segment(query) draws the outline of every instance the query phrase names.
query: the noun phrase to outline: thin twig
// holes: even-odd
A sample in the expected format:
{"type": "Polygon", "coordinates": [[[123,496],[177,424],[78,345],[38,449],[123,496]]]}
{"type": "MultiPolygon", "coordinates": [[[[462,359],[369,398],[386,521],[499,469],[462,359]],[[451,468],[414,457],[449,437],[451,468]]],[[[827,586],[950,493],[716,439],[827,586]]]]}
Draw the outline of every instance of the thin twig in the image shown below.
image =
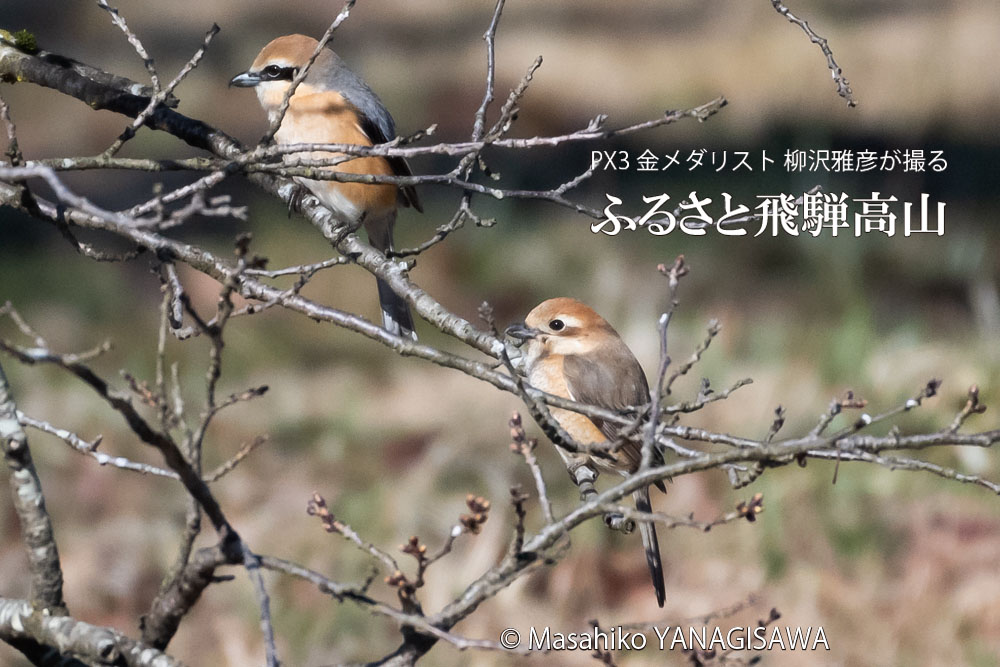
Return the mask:
{"type": "Polygon", "coordinates": [[[554,523],[554,518],[551,503],[540,467],[534,453],[537,446],[537,438],[528,438],[524,430],[520,414],[515,411],[508,423],[511,431],[511,449],[522,456],[531,471],[535,484],[544,518],[547,523],[554,523]]]}
{"type": "Polygon", "coordinates": [[[244,543],[243,549],[244,553],[244,566],[253,585],[259,609],[260,625],[265,647],[266,664],[270,667],[277,667],[281,664],[278,658],[270,609],[270,599],[260,571],[262,565],[260,558],[249,550],[244,543]]]}
{"type": "Polygon", "coordinates": [[[682,364],[674,371],[666,382],[665,393],[669,395],[674,381],[687,374],[700,359],[707,350],[715,336],[722,330],[719,321],[713,318],[709,323],[706,336],[696,349],[692,355],[686,362],[682,364]]]}
{"type": "Polygon", "coordinates": [[[841,69],[836,62],[827,40],[813,31],[805,20],[800,19],[791,13],[781,0],[771,0],[771,4],[778,13],[784,16],[792,23],[800,27],[809,38],[811,42],[818,45],[827,60],[827,64],[837,88],[838,95],[845,99],[849,107],[855,107],[857,103],[849,84],[841,69]]]}
{"type": "MultiPolygon", "coordinates": [[[[131,125],[106,149],[102,155],[110,157],[116,154],[126,142],[134,136],[136,132],[154,112],[158,106],[171,96],[174,90],[189,73],[198,65],[211,41],[220,29],[217,23],[213,25],[206,34],[202,45],[182,68],[175,78],[165,88],[160,89],[158,80],[151,58],[147,62],[147,67],[150,72],[153,88],[155,92],[146,108],[138,114],[131,125]]],[[[117,19],[121,19],[121,27],[130,37],[130,43],[134,36],[128,29],[116,10],[109,9],[104,0],[99,0],[99,4],[111,13],[117,19]]],[[[142,57],[146,58],[143,48],[136,37],[134,45],[142,57]]]]}
{"type": "Polygon", "coordinates": [[[23,155],[20,150],[16,134],[16,128],[11,116],[9,107],[5,100],[0,95],[0,121],[4,126],[7,139],[7,148],[4,154],[8,159],[11,166],[17,166],[24,163],[23,155]]]}
{"type": "Polygon", "coordinates": [[[100,466],[108,465],[120,469],[179,480],[179,475],[175,472],[148,464],[136,462],[120,456],[114,456],[96,450],[102,440],[101,435],[91,441],[84,440],[74,433],[54,426],[47,422],[34,419],[18,411],[17,416],[20,423],[24,426],[33,428],[49,434],[63,441],[76,451],[95,459],[100,466]]]}
{"type": "Polygon", "coordinates": [[[493,99],[495,82],[495,38],[501,14],[506,0],[497,0],[491,21],[483,37],[486,44],[487,61],[486,84],[483,99],[475,114],[472,135],[473,141],[477,141],[483,137],[485,130],[485,116],[488,108],[493,99]]]}
{"type": "Polygon", "coordinates": [[[326,531],[339,534],[353,544],[359,549],[381,561],[388,571],[395,572],[400,569],[395,559],[389,554],[370,543],[366,543],[349,525],[335,518],[328,508],[325,499],[318,493],[314,493],[307,506],[307,513],[319,517],[326,531]]]}
{"type": "Polygon", "coordinates": [[[236,454],[213,471],[204,477],[206,482],[212,483],[217,481],[233,470],[251,453],[258,447],[268,441],[267,436],[258,436],[241,447],[236,454]]]}

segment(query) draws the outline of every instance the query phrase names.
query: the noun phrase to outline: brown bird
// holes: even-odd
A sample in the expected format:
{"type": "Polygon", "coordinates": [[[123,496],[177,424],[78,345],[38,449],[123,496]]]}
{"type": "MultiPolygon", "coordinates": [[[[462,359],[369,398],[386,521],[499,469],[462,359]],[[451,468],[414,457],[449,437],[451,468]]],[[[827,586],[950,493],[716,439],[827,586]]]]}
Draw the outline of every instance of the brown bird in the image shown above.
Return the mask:
{"type": "MultiPolygon", "coordinates": [[[[555,298],[543,302],[529,313],[524,322],[508,327],[505,334],[521,341],[527,379],[532,386],[545,392],[587,404],[618,410],[648,404],[650,397],[646,377],[637,359],[612,326],[590,307],[572,298],[555,298]]],[[[615,461],[556,448],[571,471],[582,465],[627,476],[639,469],[642,457],[641,442],[629,439],[614,455],[615,461]]],[[[615,424],[558,408],[551,408],[551,415],[575,442],[582,444],[596,444],[618,438],[618,428],[615,424]]],[[[663,570],[654,524],[640,521],[639,526],[646,557],[659,607],[663,606],[665,594],[663,570]]],[[[649,489],[645,487],[633,493],[637,509],[642,512],[651,512],[649,489]]],[[[654,448],[652,464],[662,464],[662,454],[654,448]]],[[[658,482],[656,486],[665,492],[664,483],[658,482]]]]}
{"type": "MultiPolygon", "coordinates": [[[[376,94],[330,48],[324,48],[311,66],[306,77],[292,96],[275,138],[278,144],[313,143],[338,143],[365,146],[384,143],[396,137],[393,119],[376,94]]],[[[423,211],[414,187],[311,179],[296,177],[296,181],[307,188],[328,208],[342,220],[365,227],[371,245],[384,253],[393,250],[393,230],[399,204],[423,211]]],[[[273,40],[263,48],[249,69],[232,78],[230,86],[254,87],[261,105],[272,120],[276,117],[293,78],[306,64],[318,45],[317,40],[303,35],[288,35],[273,40]]],[[[378,289],[385,328],[392,333],[416,339],[412,317],[406,302],[379,278],[378,289]]],[[[411,172],[405,160],[399,157],[359,157],[328,168],[341,173],[410,176],[411,172]]],[[[314,152],[294,155],[289,158],[328,158],[342,154],[314,152]]]]}

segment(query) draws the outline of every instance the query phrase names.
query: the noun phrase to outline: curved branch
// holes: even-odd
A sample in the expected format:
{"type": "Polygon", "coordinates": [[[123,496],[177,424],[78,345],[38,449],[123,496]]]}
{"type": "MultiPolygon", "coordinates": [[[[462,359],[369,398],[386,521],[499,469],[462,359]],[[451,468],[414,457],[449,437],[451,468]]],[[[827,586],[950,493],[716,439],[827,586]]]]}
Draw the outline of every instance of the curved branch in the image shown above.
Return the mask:
{"type": "Polygon", "coordinates": [[[33,463],[25,434],[17,417],[17,410],[2,366],[0,366],[0,443],[10,474],[10,483],[14,504],[26,545],[31,579],[32,605],[53,615],[66,615],[67,611],[62,592],[63,578],[57,546],[55,541],[51,519],[47,511],[39,477],[33,463]]]}

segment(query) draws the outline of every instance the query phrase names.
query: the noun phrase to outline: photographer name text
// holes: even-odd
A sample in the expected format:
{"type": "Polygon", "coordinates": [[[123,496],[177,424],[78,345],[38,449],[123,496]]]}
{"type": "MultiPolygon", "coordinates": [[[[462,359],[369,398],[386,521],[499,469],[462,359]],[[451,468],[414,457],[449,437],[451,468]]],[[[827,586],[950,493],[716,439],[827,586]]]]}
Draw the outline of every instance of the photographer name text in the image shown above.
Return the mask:
{"type": "Polygon", "coordinates": [[[607,629],[595,627],[586,632],[561,633],[546,627],[538,628],[530,627],[525,638],[515,628],[508,628],[501,633],[500,644],[507,649],[523,648],[529,651],[640,651],[648,648],[663,651],[681,650],[758,651],[815,651],[821,648],[827,651],[831,650],[823,627],[802,626],[739,626],[727,628],[700,626],[652,626],[652,633],[637,632],[620,626],[607,629]]]}

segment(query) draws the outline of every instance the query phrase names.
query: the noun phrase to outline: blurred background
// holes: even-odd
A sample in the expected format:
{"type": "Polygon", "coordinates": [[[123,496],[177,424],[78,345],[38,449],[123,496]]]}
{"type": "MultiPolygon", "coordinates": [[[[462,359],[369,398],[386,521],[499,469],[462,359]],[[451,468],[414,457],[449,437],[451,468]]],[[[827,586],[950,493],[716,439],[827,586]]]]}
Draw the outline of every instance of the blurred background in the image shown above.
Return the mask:
{"type": "MultiPolygon", "coordinates": [[[[563,295],[581,298],[611,320],[652,375],[657,355],[656,321],[666,304],[665,282],[654,268],[683,252],[691,268],[669,336],[673,359],[687,359],[713,317],[723,329],[700,365],[674,388],[678,401],[693,397],[703,376],[719,390],[746,376],[755,383],[681,423],[752,437],[765,436],[777,405],[787,408],[786,436],[806,433],[833,398],[852,388],[877,413],[916,393],[932,376],[944,379],[940,395],[896,422],[905,434],[947,426],[974,382],[991,410],[967,423],[977,431],[1000,426],[1000,232],[996,227],[1000,9],[994,1],[796,0],[789,7],[828,40],[860,103],[852,110],[837,95],[822,53],[766,2],[510,1],[497,34],[497,97],[501,102],[538,54],[545,60],[522,103],[513,136],[567,134],[603,112],[616,127],[725,96],[730,105],[706,123],[685,122],[611,142],[486,155],[506,186],[546,190],[587,169],[591,150],[679,151],[765,151],[776,162],[765,171],[600,172],[575,195],[601,209],[609,192],[625,201],[620,213],[642,213],[642,195],[730,195],[752,206],[758,194],[799,193],[815,185],[860,198],[879,192],[918,204],[921,192],[947,204],[945,236],[704,237],[591,234],[591,220],[550,204],[475,199],[476,210],[497,220],[493,228],[465,228],[420,257],[411,276],[447,307],[475,323],[478,303],[493,303],[500,325],[521,318],[542,299],[563,295]],[[790,174],[781,167],[786,149],[943,150],[948,167],[941,173],[790,174]]],[[[834,465],[816,462],[768,472],[750,488],[734,492],[720,472],[678,479],[653,505],[660,511],[710,520],[759,490],[767,509],[756,524],[741,522],[710,531],[659,531],[667,571],[667,606],[657,610],[637,537],[612,534],[595,521],[573,534],[573,548],[559,564],[522,579],[454,629],[461,635],[494,639],[508,626],[568,632],[640,620],[672,625],[755,596],[756,603],[719,626],[752,625],[776,606],[783,625],[824,626],[831,652],[768,654],[767,664],[1000,664],[1000,513],[989,491],[914,473],[844,463],[833,486],[834,465]]],[[[224,508],[254,549],[301,562],[345,583],[365,580],[373,563],[304,513],[313,490],[366,539],[391,551],[414,533],[435,549],[463,510],[466,492],[486,496],[495,505],[483,535],[462,538],[453,554],[430,571],[423,609],[435,612],[501,556],[511,533],[508,486],[532,484],[523,463],[509,452],[507,420],[520,401],[456,372],[401,357],[366,339],[276,309],[229,325],[221,393],[267,383],[267,396],[224,412],[208,434],[206,468],[219,464],[259,433],[271,441],[214,488],[224,508]]],[[[177,484],[97,466],[48,436],[30,434],[65,568],[67,601],[75,617],[133,634],[176,551],[186,503],[177,484]]],[[[115,348],[93,365],[111,379],[122,369],[152,379],[159,294],[150,259],[102,265],[76,255],[53,227],[0,209],[0,303],[9,299],[58,351],[78,351],[110,338],[115,348]]],[[[437,140],[466,140],[483,91],[490,0],[360,1],[332,45],[378,92],[405,135],[437,123],[437,140]]],[[[266,129],[253,92],[224,86],[273,37],[298,31],[318,37],[340,9],[340,3],[203,1],[119,4],[167,80],[189,59],[213,21],[222,28],[201,65],[177,90],[181,111],[251,143],[266,129]]],[[[399,642],[396,626],[287,578],[268,575],[281,654],[289,665],[315,665],[380,658],[399,642]]],[[[145,82],[143,64],[97,4],[4,0],[1,28],[32,30],[41,47],[145,82]]],[[[98,154],[127,126],[124,119],[34,85],[1,85],[27,158],[98,154]]],[[[249,230],[273,268],[322,260],[331,252],[316,230],[239,177],[218,188],[251,208],[248,223],[199,219],[170,234],[228,254],[236,233],[249,230]]],[[[66,374],[2,359],[21,411],[88,437],[104,434],[102,450],[160,463],[125,431],[116,415],[66,374]]],[[[191,665],[250,665],[263,660],[252,590],[240,574],[206,593],[169,647],[191,665]]],[[[104,207],[124,207],[150,198],[155,183],[176,186],[192,176],[91,172],[65,175],[68,185],[104,207]]],[[[373,278],[352,266],[321,273],[303,293],[324,303],[378,318],[373,278]]],[[[451,216],[460,194],[448,189],[422,188],[426,213],[402,212],[397,229],[398,246],[416,246],[451,216]]],[[[0,514],[0,595],[26,596],[24,549],[12,508],[0,514]]],[[[167,342],[194,416],[203,398],[207,343],[167,342]]],[[[971,448],[925,452],[929,461],[1000,479],[997,454],[971,448]]],[[[166,158],[198,154],[169,136],[142,130],[121,155],[166,158]]],[[[569,511],[578,497],[550,444],[539,453],[558,513],[569,511]]],[[[513,664],[494,654],[460,653],[440,644],[425,659],[431,665],[513,664]]],[[[183,269],[180,276],[199,309],[212,313],[219,285],[183,269]]],[[[685,657],[648,650],[617,656],[623,664],[684,664],[685,657]]],[[[548,654],[546,664],[592,664],[587,653],[548,654]]],[[[448,170],[449,162],[426,158],[410,163],[417,174],[448,170]]],[[[417,324],[422,340],[461,352],[454,342],[417,324]]],[[[0,645],[0,662],[19,664],[19,654],[0,645]]],[[[2,321],[0,335],[18,338],[10,321],[2,321]]],[[[379,577],[372,593],[394,598],[379,577]]],[[[533,504],[528,528],[541,523],[533,504]]]]}

